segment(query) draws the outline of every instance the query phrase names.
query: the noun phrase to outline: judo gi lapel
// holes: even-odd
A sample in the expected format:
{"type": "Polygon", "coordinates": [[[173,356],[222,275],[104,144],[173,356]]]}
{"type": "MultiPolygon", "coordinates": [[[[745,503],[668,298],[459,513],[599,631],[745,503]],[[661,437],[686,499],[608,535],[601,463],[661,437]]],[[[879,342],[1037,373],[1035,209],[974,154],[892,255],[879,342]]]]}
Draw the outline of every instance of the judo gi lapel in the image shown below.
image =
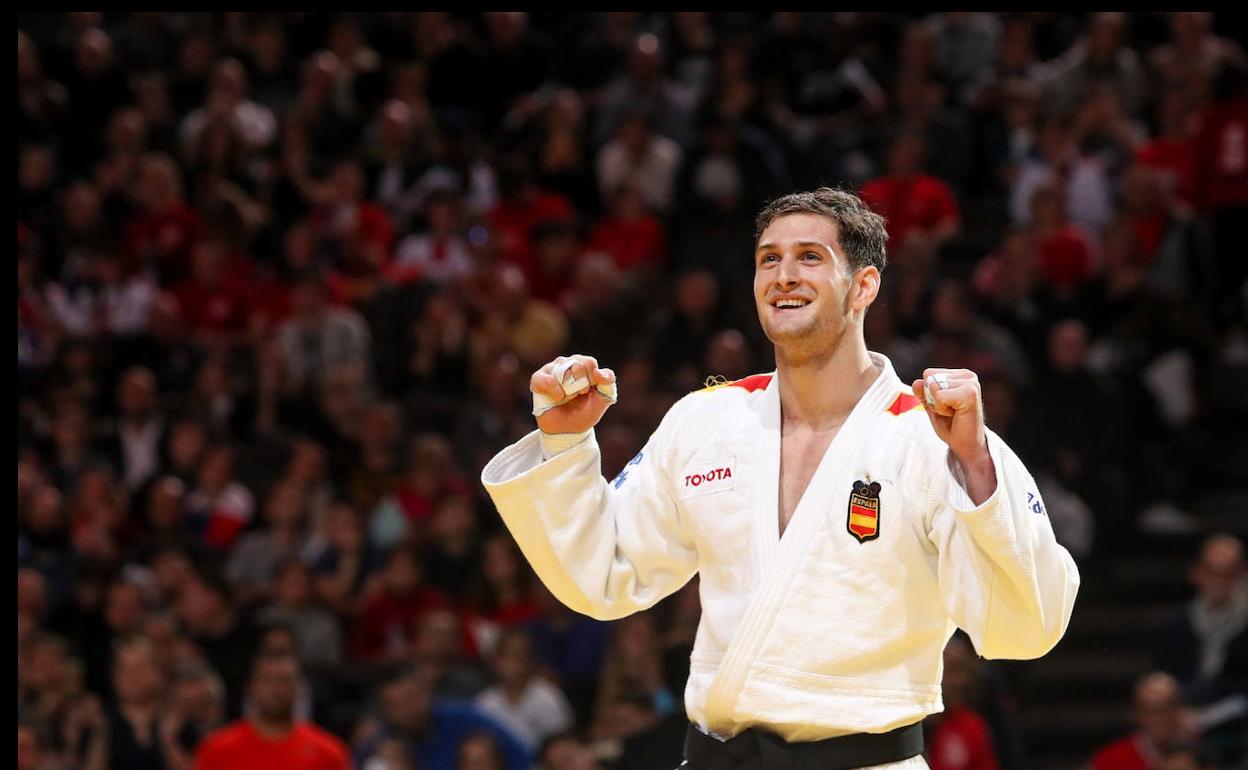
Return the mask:
{"type": "MultiPolygon", "coordinates": [[[[779,486],[781,423],[778,375],[771,380],[766,392],[760,424],[760,457],[754,504],[753,530],[761,580],[724,655],[707,696],[706,715],[708,730],[722,737],[730,737],[735,723],[734,710],[753,663],[757,659],[792,581],[815,538],[822,513],[843,504],[836,484],[869,434],[869,422],[880,417],[896,397],[900,384],[887,357],[871,352],[872,360],[884,368],[867,390],[828,447],[791,518],[783,537],[779,536],[779,486]]],[[[756,720],[764,715],[748,715],[756,720]]]]}

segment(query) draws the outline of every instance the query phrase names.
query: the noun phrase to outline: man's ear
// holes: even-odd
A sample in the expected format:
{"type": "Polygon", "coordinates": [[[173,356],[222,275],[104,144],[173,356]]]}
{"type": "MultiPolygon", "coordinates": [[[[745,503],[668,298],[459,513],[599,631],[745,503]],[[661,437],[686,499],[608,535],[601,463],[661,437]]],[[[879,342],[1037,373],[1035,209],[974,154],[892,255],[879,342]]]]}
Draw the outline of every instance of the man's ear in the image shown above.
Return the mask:
{"type": "Polygon", "coordinates": [[[851,291],[851,307],[856,310],[866,310],[874,301],[878,295],[881,284],[881,276],[878,268],[869,265],[854,272],[851,278],[852,282],[851,291]]]}

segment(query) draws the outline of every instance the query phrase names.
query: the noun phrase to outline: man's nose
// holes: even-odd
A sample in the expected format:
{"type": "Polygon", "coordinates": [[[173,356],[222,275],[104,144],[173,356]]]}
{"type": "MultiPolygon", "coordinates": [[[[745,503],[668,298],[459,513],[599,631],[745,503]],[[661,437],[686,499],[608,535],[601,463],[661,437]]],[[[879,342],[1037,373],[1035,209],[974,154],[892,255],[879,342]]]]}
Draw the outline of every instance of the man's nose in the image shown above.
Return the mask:
{"type": "Polygon", "coordinates": [[[778,285],[791,287],[797,283],[798,279],[798,266],[795,260],[787,259],[781,259],[776,273],[775,280],[778,285]]]}

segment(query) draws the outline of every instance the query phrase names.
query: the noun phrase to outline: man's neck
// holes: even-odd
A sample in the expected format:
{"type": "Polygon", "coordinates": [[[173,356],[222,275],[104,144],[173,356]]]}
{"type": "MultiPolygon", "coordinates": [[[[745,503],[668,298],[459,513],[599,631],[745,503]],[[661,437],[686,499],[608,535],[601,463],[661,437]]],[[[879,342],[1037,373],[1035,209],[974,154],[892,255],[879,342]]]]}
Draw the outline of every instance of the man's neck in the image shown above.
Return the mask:
{"type": "Polygon", "coordinates": [[[285,738],[293,728],[294,724],[293,720],[270,720],[257,716],[252,721],[255,730],[264,738],[270,740],[279,740],[285,738]]]}
{"type": "Polygon", "coordinates": [[[844,344],[828,356],[816,356],[795,360],[777,351],[777,370],[779,375],[782,418],[785,422],[796,422],[817,429],[841,425],[879,374],[860,336],[853,336],[853,331],[849,330],[844,344]]]}

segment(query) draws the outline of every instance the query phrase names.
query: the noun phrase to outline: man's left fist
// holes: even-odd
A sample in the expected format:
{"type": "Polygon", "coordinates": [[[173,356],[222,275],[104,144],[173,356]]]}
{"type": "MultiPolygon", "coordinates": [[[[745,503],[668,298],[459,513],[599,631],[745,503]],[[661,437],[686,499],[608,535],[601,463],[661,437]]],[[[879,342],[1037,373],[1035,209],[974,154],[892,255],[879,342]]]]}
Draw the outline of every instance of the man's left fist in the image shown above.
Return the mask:
{"type": "Polygon", "coordinates": [[[937,434],[947,445],[966,470],[985,461],[991,463],[987,445],[980,384],[975,373],[966,369],[927,368],[923,373],[924,379],[914,381],[912,385],[915,396],[924,403],[930,421],[937,434]]]}

